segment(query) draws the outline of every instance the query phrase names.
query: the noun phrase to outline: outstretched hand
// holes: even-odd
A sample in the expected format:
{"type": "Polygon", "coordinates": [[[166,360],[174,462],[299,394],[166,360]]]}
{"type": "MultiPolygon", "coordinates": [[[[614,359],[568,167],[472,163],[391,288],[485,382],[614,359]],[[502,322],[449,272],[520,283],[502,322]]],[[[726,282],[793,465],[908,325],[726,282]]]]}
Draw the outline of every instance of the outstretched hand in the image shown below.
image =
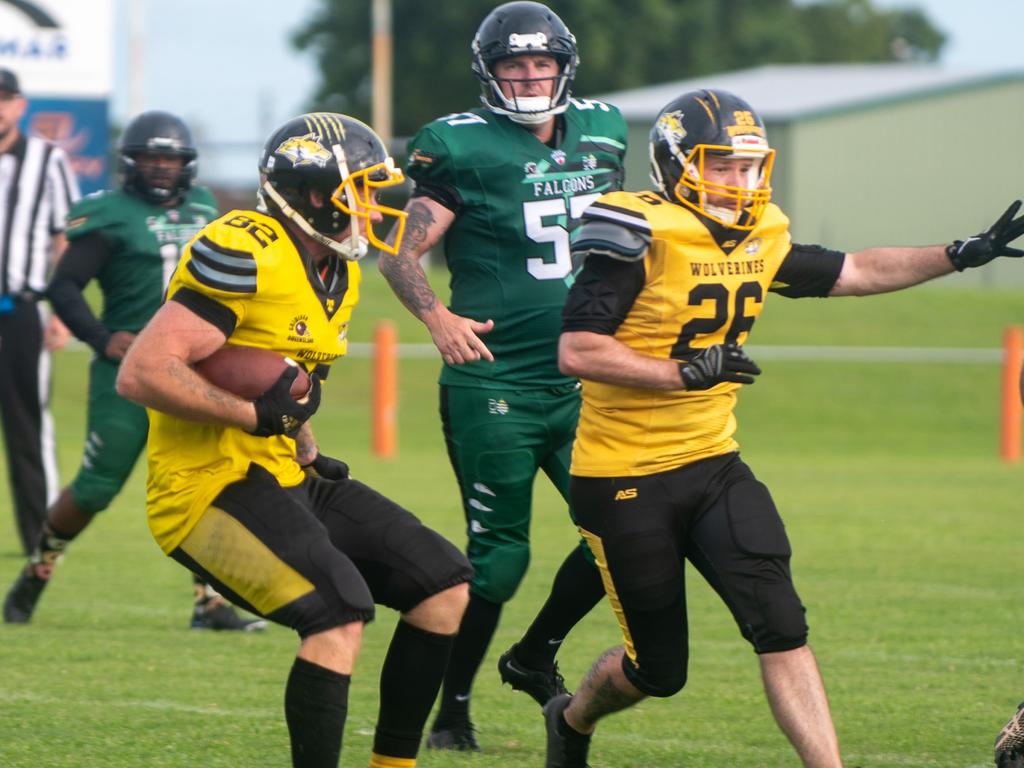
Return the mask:
{"type": "Polygon", "coordinates": [[[1014,218],[1021,206],[1021,200],[1015,200],[1003,214],[988,230],[963,240],[956,240],[946,248],[946,254],[958,272],[968,268],[981,266],[999,256],[1024,257],[1024,250],[1008,247],[1008,244],[1024,234],[1024,215],[1014,218]]]}
{"type": "Polygon", "coordinates": [[[492,363],[495,358],[479,336],[490,331],[494,325],[493,319],[481,322],[454,314],[445,307],[439,305],[437,313],[426,323],[434,343],[446,363],[456,365],[483,359],[492,363]]]}
{"type": "Polygon", "coordinates": [[[722,345],[715,345],[699,350],[687,360],[679,362],[679,368],[683,383],[687,391],[708,389],[720,383],[727,382],[749,384],[754,382],[754,376],[761,374],[761,369],[746,354],[740,346],[731,343],[722,345]]]}

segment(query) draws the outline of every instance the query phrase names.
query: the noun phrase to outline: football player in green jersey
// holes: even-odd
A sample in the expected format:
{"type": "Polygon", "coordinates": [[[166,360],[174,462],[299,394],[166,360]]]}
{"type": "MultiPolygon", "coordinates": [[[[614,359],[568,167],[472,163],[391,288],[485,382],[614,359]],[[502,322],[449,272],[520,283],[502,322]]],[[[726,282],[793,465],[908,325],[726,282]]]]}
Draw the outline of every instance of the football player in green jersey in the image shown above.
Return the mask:
{"type": "Polygon", "coordinates": [[[1021,257],[1024,251],[1007,246],[1024,232],[1018,200],[985,233],[946,245],[872,248],[852,253],[791,242],[788,217],[771,201],[772,150],[760,117],[743,99],[724,91],[703,90],[683,94],[663,108],[650,134],[653,191],[604,195],[588,210],[572,252],[584,260],[567,300],[559,351],[560,368],[583,380],[583,404],[572,457],[571,501],[581,531],[597,557],[625,642],[600,656],[572,696],[561,694],[546,704],[547,768],[585,768],[590,739],[598,720],[650,696],[671,697],[687,683],[688,645],[685,568],[691,565],[718,593],[758,657],[767,698],[774,717],[805,767],[840,768],[842,761],[822,678],[809,645],[805,611],[791,578],[791,545],[770,493],[738,455],[734,409],[740,389],[762,371],[742,350],[770,292],[789,297],[861,296],[897,290],[1004,256],[1021,257]]]}
{"type": "MultiPolygon", "coordinates": [[[[570,98],[578,57],[575,39],[566,26],[549,8],[537,2],[512,2],[497,7],[483,20],[472,43],[473,69],[481,83],[483,107],[437,119],[423,127],[410,142],[407,173],[417,184],[408,205],[407,234],[397,254],[382,254],[379,267],[404,305],[426,325],[445,363],[440,376],[440,408],[449,455],[460,488],[467,525],[468,554],[475,570],[470,602],[459,633],[428,745],[438,749],[479,750],[469,712],[470,689],[498,623],[503,604],[512,598],[528,567],[532,486],[540,469],[566,499],[568,492],[568,461],[579,409],[578,382],[557,370],[557,337],[570,274],[570,234],[584,209],[601,194],[621,188],[627,129],[617,108],[600,102],[570,98]],[[442,240],[451,280],[451,303],[446,307],[431,288],[420,265],[421,255],[442,240]]],[[[550,598],[524,638],[499,659],[501,679],[542,703],[565,688],[553,659],[565,635],[604,595],[588,552],[579,546],[566,558],[556,577],[550,598]]]]}
{"type": "MultiPolygon", "coordinates": [[[[143,408],[116,395],[114,383],[120,362],[136,334],[159,307],[163,291],[186,242],[208,222],[217,217],[216,201],[208,190],[194,185],[198,157],[189,129],[177,116],[159,110],[139,114],[124,128],[119,147],[122,187],[91,195],[78,202],[69,212],[66,236],[71,244],[48,286],[47,294],[61,320],[96,353],[90,365],[87,435],[83,459],[77,475],[50,506],[38,543],[8,594],[3,607],[4,622],[27,624],[65,549],[117,495],[128,478],[146,442],[148,421],[143,408]],[[87,284],[96,279],[103,295],[103,314],[97,319],[82,294],[87,284]]],[[[266,626],[263,620],[243,618],[207,585],[194,576],[196,598],[191,621],[193,628],[252,630],[266,626]]]]}
{"type": "Polygon", "coordinates": [[[377,189],[401,183],[403,176],[372,129],[353,118],[333,113],[309,113],[288,121],[269,136],[260,159],[260,209],[232,211],[206,226],[188,245],[168,288],[168,298],[130,348],[117,378],[118,392],[149,407],[147,514],[152,534],[167,556],[206,578],[233,602],[297,632],[300,642],[285,689],[285,713],[295,768],[335,768],[340,757],[351,677],[365,627],[381,603],[401,613],[380,673],[380,703],[369,768],[413,768],[466,602],[473,569],[458,548],[424,525],[411,513],[352,477],[344,463],[321,454],[308,421],[320,404],[320,380],[348,350],[348,324],[360,296],[360,259],[370,244],[387,247],[373,231],[384,215],[404,215],[377,202],[377,189]],[[241,398],[202,378],[192,365],[226,345],[256,347],[291,357],[310,372],[311,391],[298,401],[289,393],[298,369],[292,366],[255,401],[241,398]]]}

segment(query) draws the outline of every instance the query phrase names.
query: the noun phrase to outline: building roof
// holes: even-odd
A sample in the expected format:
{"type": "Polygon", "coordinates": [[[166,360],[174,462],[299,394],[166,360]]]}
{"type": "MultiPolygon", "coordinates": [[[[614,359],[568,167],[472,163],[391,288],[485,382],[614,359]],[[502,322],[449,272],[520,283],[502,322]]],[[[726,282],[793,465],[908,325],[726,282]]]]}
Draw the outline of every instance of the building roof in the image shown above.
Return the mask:
{"type": "Polygon", "coordinates": [[[956,68],[935,64],[913,63],[862,63],[858,64],[814,64],[768,65],[750,69],[716,74],[602,95],[595,98],[617,105],[628,121],[652,121],[663,106],[682,93],[703,88],[717,88],[735,93],[748,101],[765,121],[788,121],[812,118],[836,112],[868,108],[878,104],[1009,81],[1024,80],[1024,70],[992,70],[956,68]]]}

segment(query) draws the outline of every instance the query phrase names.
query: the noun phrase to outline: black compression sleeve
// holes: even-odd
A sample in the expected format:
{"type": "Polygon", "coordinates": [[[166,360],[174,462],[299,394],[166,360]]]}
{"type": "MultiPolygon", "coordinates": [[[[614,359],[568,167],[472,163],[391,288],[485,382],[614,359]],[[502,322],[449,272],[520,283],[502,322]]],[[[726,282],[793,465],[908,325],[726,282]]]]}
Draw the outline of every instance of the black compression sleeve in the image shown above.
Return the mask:
{"type": "Polygon", "coordinates": [[[458,214],[462,206],[462,199],[457,190],[446,185],[417,183],[412,193],[411,197],[426,197],[433,200],[454,213],[458,214]]]}
{"type": "Polygon", "coordinates": [[[645,276],[644,260],[623,261],[599,254],[589,254],[570,291],[563,309],[563,332],[588,331],[609,335],[614,334],[627,315],[644,284],[645,276]]]}
{"type": "Polygon", "coordinates": [[[83,296],[83,289],[103,268],[109,259],[110,247],[104,236],[94,232],[72,241],[60,260],[49,285],[46,294],[59,318],[67,326],[74,336],[90,346],[98,355],[103,356],[111,334],[95,315],[83,296]]]}
{"type": "Polygon", "coordinates": [[[780,295],[792,298],[809,297],[827,297],[836,283],[845,260],[845,253],[828,249],[818,245],[803,245],[794,243],[780,266],[770,290],[780,295]]]}

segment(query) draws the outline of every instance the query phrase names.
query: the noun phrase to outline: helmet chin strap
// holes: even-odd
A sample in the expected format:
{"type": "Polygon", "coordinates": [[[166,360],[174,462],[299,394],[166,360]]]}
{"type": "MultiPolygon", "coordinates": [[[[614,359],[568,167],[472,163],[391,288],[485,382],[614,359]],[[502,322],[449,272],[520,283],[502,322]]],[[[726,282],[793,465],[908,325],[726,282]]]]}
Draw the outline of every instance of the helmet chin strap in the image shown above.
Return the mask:
{"type": "MultiPolygon", "coordinates": [[[[284,215],[296,224],[302,232],[317,242],[329,248],[330,250],[348,260],[358,260],[364,257],[368,250],[367,242],[357,235],[342,242],[337,241],[318,231],[290,205],[284,199],[267,180],[261,184],[261,191],[268,196],[284,215]]],[[[355,230],[355,217],[351,217],[355,230]]]]}
{"type": "Polygon", "coordinates": [[[724,223],[728,225],[735,224],[739,219],[740,212],[733,208],[710,205],[705,203],[704,210],[724,223]]]}
{"type": "MultiPolygon", "coordinates": [[[[354,257],[345,256],[352,260],[358,260],[367,254],[367,243],[365,238],[360,237],[358,217],[354,213],[349,215],[350,223],[350,232],[348,248],[351,252],[360,254],[354,257]]],[[[331,147],[339,169],[343,194],[347,195],[344,188],[349,178],[349,171],[343,147],[336,143],[331,147]]],[[[355,211],[356,201],[346,200],[350,210],[355,211]]],[[[327,204],[333,204],[328,199],[327,204]]]]}
{"type": "Polygon", "coordinates": [[[504,107],[497,106],[482,97],[485,106],[495,113],[504,115],[517,124],[529,126],[543,124],[552,117],[565,112],[568,106],[568,101],[557,106],[551,105],[560,98],[561,89],[565,87],[564,81],[558,85],[556,93],[551,96],[523,96],[508,98],[502,92],[497,80],[492,75],[491,84],[492,91],[500,100],[504,107]]]}

